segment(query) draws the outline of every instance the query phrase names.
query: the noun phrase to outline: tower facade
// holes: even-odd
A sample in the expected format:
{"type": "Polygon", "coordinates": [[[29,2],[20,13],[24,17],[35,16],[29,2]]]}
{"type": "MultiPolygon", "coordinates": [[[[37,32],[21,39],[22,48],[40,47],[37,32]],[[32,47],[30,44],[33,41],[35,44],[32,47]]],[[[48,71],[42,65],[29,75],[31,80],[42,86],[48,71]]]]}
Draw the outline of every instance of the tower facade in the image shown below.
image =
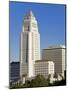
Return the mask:
{"type": "Polygon", "coordinates": [[[22,77],[24,74],[28,77],[33,77],[35,74],[34,64],[36,60],[40,60],[40,35],[38,31],[38,26],[37,21],[32,12],[33,11],[29,11],[25,17],[24,16],[24,20],[21,34],[21,41],[20,56],[20,76],[22,77]]]}

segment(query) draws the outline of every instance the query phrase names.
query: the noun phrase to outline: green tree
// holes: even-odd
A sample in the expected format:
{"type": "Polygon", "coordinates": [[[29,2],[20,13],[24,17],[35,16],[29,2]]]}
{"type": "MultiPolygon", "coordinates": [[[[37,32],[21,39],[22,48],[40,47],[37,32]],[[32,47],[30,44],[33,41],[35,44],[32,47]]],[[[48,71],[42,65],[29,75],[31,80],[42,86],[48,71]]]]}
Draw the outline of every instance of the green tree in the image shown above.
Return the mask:
{"type": "MultiPolygon", "coordinates": [[[[43,75],[37,75],[35,78],[30,81],[28,80],[25,81],[25,84],[23,84],[17,85],[17,84],[10,88],[23,88],[36,87],[45,87],[49,85],[47,84],[49,84],[47,79],[45,79],[43,75]]],[[[25,75],[24,74],[24,76],[25,76],[25,75]]]]}
{"type": "Polygon", "coordinates": [[[34,78],[36,79],[31,80],[30,86],[33,87],[41,87],[48,86],[48,82],[42,75],[38,75],[34,78]]]}

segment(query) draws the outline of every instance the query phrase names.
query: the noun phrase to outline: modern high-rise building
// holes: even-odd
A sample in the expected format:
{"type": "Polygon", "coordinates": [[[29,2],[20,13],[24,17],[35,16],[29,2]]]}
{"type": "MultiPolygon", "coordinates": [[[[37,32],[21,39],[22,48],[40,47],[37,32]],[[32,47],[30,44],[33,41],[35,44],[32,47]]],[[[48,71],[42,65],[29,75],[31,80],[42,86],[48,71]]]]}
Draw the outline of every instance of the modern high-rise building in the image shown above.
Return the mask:
{"type": "Polygon", "coordinates": [[[19,80],[20,78],[20,62],[11,62],[10,65],[10,82],[14,82],[19,80]]]}
{"type": "Polygon", "coordinates": [[[66,50],[65,46],[61,45],[57,46],[51,46],[47,48],[42,50],[42,59],[45,60],[43,59],[48,60],[49,60],[53,61],[55,65],[54,64],[55,68],[55,73],[60,74],[64,76],[64,72],[66,69],[66,63],[65,65],[66,61],[66,50]]]}
{"type": "Polygon", "coordinates": [[[33,77],[35,74],[34,64],[36,60],[40,60],[40,35],[38,31],[38,26],[37,21],[31,10],[30,10],[24,18],[23,27],[22,25],[21,39],[20,55],[20,77],[24,77],[22,76],[25,75],[28,77],[33,77]]]}

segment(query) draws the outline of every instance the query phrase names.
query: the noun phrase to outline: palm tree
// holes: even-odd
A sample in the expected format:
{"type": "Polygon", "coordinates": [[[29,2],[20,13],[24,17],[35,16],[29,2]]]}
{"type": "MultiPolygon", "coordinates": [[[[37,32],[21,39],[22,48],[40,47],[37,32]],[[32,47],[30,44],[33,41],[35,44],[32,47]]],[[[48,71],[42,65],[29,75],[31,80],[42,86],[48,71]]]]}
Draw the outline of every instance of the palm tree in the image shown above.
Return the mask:
{"type": "Polygon", "coordinates": [[[22,77],[22,84],[24,84],[25,83],[27,74],[23,74],[22,77]]]}
{"type": "Polygon", "coordinates": [[[22,77],[26,77],[27,75],[28,74],[23,74],[22,77]]]}
{"type": "Polygon", "coordinates": [[[58,80],[58,76],[56,72],[55,71],[54,78],[58,80]]]}
{"type": "Polygon", "coordinates": [[[63,81],[64,77],[61,75],[63,74],[59,74],[63,81]]]}
{"type": "Polygon", "coordinates": [[[51,74],[49,74],[48,77],[47,81],[48,79],[48,82],[50,82],[51,74]]]}

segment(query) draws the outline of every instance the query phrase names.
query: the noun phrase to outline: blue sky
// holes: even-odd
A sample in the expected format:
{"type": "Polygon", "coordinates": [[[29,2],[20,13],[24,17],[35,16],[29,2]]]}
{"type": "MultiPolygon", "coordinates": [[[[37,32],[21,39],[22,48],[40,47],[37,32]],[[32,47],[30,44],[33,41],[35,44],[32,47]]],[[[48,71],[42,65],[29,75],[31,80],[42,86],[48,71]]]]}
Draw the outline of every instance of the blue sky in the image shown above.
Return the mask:
{"type": "Polygon", "coordinates": [[[65,46],[65,5],[53,4],[47,4],[31,3],[15,2],[10,2],[9,5],[9,14],[10,22],[9,20],[10,24],[9,22],[10,28],[9,26],[10,31],[9,35],[10,39],[10,61],[19,61],[19,51],[20,47],[19,49],[20,45],[20,34],[22,30],[23,21],[24,17],[30,9],[31,10],[32,10],[38,22],[38,26],[41,39],[40,38],[41,48],[46,48],[50,45],[57,45],[64,44],[65,46]]]}

